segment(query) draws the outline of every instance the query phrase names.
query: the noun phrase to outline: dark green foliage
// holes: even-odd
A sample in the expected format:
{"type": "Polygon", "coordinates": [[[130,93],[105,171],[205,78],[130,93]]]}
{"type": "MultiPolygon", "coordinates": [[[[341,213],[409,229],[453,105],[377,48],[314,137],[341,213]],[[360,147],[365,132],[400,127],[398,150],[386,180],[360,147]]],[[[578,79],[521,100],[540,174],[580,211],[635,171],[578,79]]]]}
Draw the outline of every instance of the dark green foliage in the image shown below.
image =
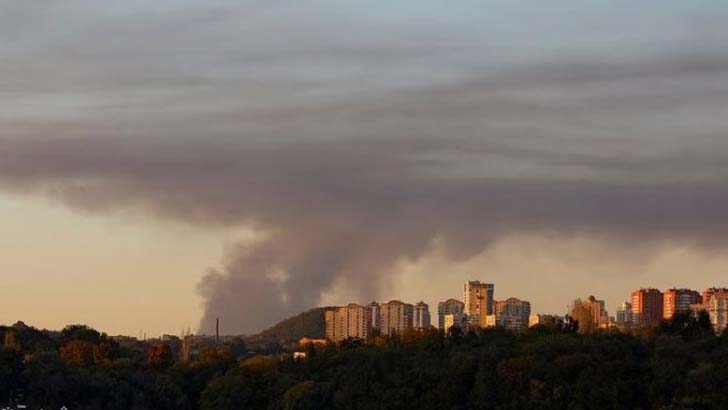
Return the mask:
{"type": "Polygon", "coordinates": [[[73,343],[94,346],[95,352],[112,342],[103,335],[83,326],[70,327],[59,333],[41,331],[23,325],[16,328],[16,343],[13,347],[0,349],[0,406],[10,398],[24,395],[31,408],[108,409],[260,409],[283,410],[318,409],[496,409],[721,409],[728,401],[728,333],[715,337],[702,319],[680,315],[656,328],[637,330],[634,335],[597,331],[582,335],[564,326],[542,327],[516,334],[499,328],[446,336],[439,331],[406,332],[400,337],[376,337],[368,343],[352,339],[335,346],[308,347],[306,360],[293,360],[287,356],[255,356],[239,361],[233,351],[245,348],[237,344],[205,348],[189,363],[179,363],[169,355],[169,350],[162,344],[131,343],[113,353],[78,364],[65,362],[60,352],[73,343]]]}
{"type": "Polygon", "coordinates": [[[211,381],[202,393],[201,409],[208,410],[262,409],[267,407],[272,398],[270,394],[275,388],[277,369],[277,364],[267,359],[253,359],[233,368],[226,374],[211,381]]]}

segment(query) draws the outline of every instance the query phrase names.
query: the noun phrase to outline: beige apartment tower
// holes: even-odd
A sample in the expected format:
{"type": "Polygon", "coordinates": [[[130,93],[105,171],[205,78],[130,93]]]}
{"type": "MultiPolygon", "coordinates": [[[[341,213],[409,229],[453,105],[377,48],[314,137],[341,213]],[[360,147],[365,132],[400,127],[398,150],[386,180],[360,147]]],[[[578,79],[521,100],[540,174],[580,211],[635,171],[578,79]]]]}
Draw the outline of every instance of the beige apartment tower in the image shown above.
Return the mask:
{"type": "Polygon", "coordinates": [[[467,316],[470,324],[482,327],[485,327],[486,316],[494,314],[494,285],[480,282],[481,281],[468,281],[464,286],[464,312],[467,316]]]}
{"type": "Polygon", "coordinates": [[[325,312],[326,332],[327,339],[335,342],[339,342],[348,338],[355,338],[366,339],[369,337],[372,323],[372,309],[368,306],[361,306],[357,304],[349,304],[349,305],[328,310],[325,312]]]}
{"type": "Polygon", "coordinates": [[[495,325],[512,330],[521,330],[529,327],[529,319],[531,312],[531,307],[530,302],[520,300],[516,298],[510,298],[504,301],[499,301],[495,302],[495,325]]]}
{"type": "Polygon", "coordinates": [[[414,306],[396,300],[394,300],[380,305],[380,330],[383,335],[403,334],[405,330],[414,326],[414,306]]]}
{"type": "Polygon", "coordinates": [[[710,288],[704,291],[703,307],[707,312],[709,314],[710,320],[716,333],[722,333],[728,326],[728,289],[710,288]]]}
{"type": "Polygon", "coordinates": [[[594,296],[590,296],[587,300],[583,302],[584,307],[589,310],[592,322],[597,328],[604,327],[608,325],[609,321],[608,313],[605,306],[606,306],[605,301],[596,299],[594,296]]]}

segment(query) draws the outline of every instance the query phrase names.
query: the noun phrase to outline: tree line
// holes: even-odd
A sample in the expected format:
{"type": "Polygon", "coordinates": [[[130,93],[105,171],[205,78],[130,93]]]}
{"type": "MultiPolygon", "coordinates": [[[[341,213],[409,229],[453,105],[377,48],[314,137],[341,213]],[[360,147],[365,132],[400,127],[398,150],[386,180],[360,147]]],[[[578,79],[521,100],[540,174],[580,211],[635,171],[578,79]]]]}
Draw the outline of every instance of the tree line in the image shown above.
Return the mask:
{"type": "Polygon", "coordinates": [[[179,361],[175,347],[161,342],[123,345],[86,326],[70,326],[60,332],[43,331],[27,326],[12,326],[12,336],[0,351],[0,404],[22,398],[30,408],[107,409],[284,409],[724,409],[728,402],[728,334],[715,335],[702,319],[683,314],[657,326],[626,331],[613,330],[578,333],[578,326],[538,326],[519,333],[497,328],[446,334],[435,329],[412,331],[393,337],[378,336],[368,341],[351,339],[335,345],[305,347],[307,358],[297,360],[286,354],[254,354],[239,346],[212,346],[202,350],[188,362],[179,361]]]}

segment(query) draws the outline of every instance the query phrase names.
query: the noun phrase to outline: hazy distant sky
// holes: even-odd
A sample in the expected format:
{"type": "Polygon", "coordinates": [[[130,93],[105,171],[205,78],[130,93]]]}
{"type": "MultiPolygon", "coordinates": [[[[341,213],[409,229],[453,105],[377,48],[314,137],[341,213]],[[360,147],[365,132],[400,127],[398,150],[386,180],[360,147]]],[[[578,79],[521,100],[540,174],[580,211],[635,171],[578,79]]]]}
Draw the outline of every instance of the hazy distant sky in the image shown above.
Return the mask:
{"type": "Polygon", "coordinates": [[[728,20],[728,5],[714,1],[456,1],[403,0],[391,4],[357,1],[148,1],[0,0],[0,271],[4,291],[0,299],[0,323],[21,320],[47,328],[83,321],[111,333],[177,333],[186,326],[208,330],[218,315],[226,333],[255,332],[291,314],[316,305],[396,298],[429,302],[434,315],[437,301],[461,296],[463,281],[474,278],[496,283],[496,298],[518,297],[530,300],[535,311],[563,313],[570,299],[592,295],[606,299],[611,312],[636,287],[728,285],[728,20]]]}

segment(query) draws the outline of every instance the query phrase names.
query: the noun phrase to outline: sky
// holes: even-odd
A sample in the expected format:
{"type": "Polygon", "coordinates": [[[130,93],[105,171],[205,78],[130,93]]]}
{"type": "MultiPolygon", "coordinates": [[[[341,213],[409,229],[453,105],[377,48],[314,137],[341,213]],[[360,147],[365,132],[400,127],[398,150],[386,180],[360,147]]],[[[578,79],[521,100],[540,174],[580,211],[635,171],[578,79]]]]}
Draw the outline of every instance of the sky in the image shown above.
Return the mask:
{"type": "Polygon", "coordinates": [[[728,284],[728,47],[728,6],[716,1],[552,1],[546,2],[405,0],[390,4],[345,0],[205,1],[162,0],[107,3],[75,0],[0,1],[0,276],[6,290],[0,298],[0,323],[22,320],[40,327],[59,328],[71,323],[86,323],[112,334],[176,334],[187,327],[209,333],[220,316],[223,333],[248,335],[313,306],[396,299],[428,302],[434,314],[438,301],[461,296],[464,280],[495,282],[497,300],[514,296],[531,301],[534,312],[564,314],[571,299],[593,295],[606,300],[610,312],[640,286],[701,288],[728,284]]]}

